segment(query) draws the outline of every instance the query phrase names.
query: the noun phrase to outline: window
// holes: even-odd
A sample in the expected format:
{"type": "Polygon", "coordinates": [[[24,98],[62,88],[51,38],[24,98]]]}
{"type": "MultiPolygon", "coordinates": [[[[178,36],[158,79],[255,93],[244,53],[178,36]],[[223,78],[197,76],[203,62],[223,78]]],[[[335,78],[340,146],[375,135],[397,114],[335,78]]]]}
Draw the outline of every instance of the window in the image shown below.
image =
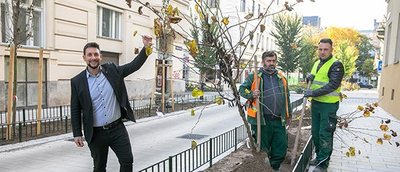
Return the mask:
{"type": "MultiPolygon", "coordinates": [[[[17,40],[17,44],[20,44],[30,46],[43,46],[44,34],[43,27],[43,15],[42,0],[22,0],[21,3],[20,13],[19,17],[18,26],[19,31],[17,40]],[[27,9],[32,4],[32,10],[27,9]]],[[[11,5],[11,0],[0,0],[1,4],[1,22],[2,42],[4,43],[11,42],[13,34],[13,27],[12,22],[13,24],[12,17],[13,13],[11,5]]]]}
{"type": "Polygon", "coordinates": [[[395,91],[396,90],[392,89],[391,96],[391,100],[394,100],[395,91]]]}
{"type": "Polygon", "coordinates": [[[255,9],[255,0],[253,0],[252,3],[252,12],[254,15],[255,9]]]}
{"type": "MultiPolygon", "coordinates": [[[[18,98],[17,103],[17,107],[26,107],[33,106],[37,105],[37,100],[38,96],[37,94],[38,88],[38,75],[39,71],[38,68],[39,60],[35,58],[17,57],[17,96],[18,98]]],[[[47,81],[46,74],[47,69],[46,64],[46,59],[44,59],[43,70],[43,80],[42,101],[43,99],[42,105],[46,105],[47,96],[47,92],[46,81],[47,81]]],[[[9,58],[6,56],[5,61],[5,80],[6,86],[8,83],[9,58]]],[[[6,93],[8,88],[6,87],[6,93]]]]}
{"type": "Polygon", "coordinates": [[[258,15],[262,14],[261,13],[261,7],[259,3],[258,5],[258,15]]]}
{"type": "Polygon", "coordinates": [[[397,34],[396,45],[395,52],[394,63],[399,63],[400,59],[400,39],[399,41],[400,37],[400,14],[399,12],[398,21],[397,34]]]}
{"type": "Polygon", "coordinates": [[[382,87],[382,91],[381,96],[384,96],[385,88],[386,87],[382,87]]]}
{"type": "Polygon", "coordinates": [[[265,39],[264,35],[262,35],[261,42],[261,49],[262,51],[266,48],[263,47],[265,47],[264,40],[265,39]]]}
{"type": "Polygon", "coordinates": [[[390,51],[389,50],[391,38],[391,32],[392,24],[391,22],[388,26],[387,34],[385,38],[386,39],[385,50],[384,65],[386,66],[390,63],[388,62],[389,60],[389,55],[390,51]]]}
{"type": "Polygon", "coordinates": [[[97,10],[97,14],[98,20],[97,19],[98,24],[97,29],[97,35],[99,36],[116,39],[121,39],[120,32],[121,34],[121,13],[105,8],[98,6],[97,10]]]}
{"type": "Polygon", "coordinates": [[[219,0],[208,0],[207,3],[208,7],[211,8],[217,8],[219,5],[219,0]]]}
{"type": "Polygon", "coordinates": [[[246,1],[245,0],[241,0],[240,3],[240,12],[245,12],[246,8],[246,1]]]}

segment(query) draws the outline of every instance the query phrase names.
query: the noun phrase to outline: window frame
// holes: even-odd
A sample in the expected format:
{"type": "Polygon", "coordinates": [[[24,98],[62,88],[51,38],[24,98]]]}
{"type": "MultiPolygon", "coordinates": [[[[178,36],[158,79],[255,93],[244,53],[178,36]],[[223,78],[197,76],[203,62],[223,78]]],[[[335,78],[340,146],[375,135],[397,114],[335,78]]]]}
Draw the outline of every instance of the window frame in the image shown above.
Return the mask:
{"type": "MultiPolygon", "coordinates": [[[[33,84],[33,85],[38,83],[38,81],[36,80],[29,79],[28,73],[29,73],[28,67],[29,68],[30,67],[28,64],[28,60],[32,60],[36,62],[37,62],[38,65],[39,60],[38,58],[34,58],[22,56],[18,56],[17,59],[19,60],[23,60],[23,65],[19,65],[19,67],[23,67],[25,72],[23,76],[23,80],[20,79],[22,78],[17,78],[17,88],[18,86],[22,86],[24,87],[23,91],[25,97],[18,97],[18,99],[23,99],[22,104],[18,104],[18,100],[17,103],[17,108],[20,108],[33,107],[37,106],[37,99],[36,102],[29,101],[29,97],[34,93],[30,92],[27,91],[29,91],[28,86],[33,84]]],[[[42,103],[43,107],[48,105],[47,99],[48,95],[47,80],[47,59],[43,59],[43,82],[42,80],[43,87],[42,98],[43,96],[42,103]]],[[[5,76],[9,74],[8,73],[9,66],[5,66],[10,63],[6,62],[10,60],[9,56],[5,56],[4,66],[5,72],[4,71],[5,76]]],[[[6,86],[9,82],[7,76],[4,81],[4,82],[6,86]]],[[[37,92],[36,89],[35,92],[37,92]]]]}
{"type": "MultiPolygon", "coordinates": [[[[35,31],[33,27],[35,26],[34,23],[34,17],[29,17],[29,14],[26,15],[25,20],[27,35],[28,33],[34,36],[25,36],[24,40],[20,43],[21,46],[26,47],[44,47],[45,41],[45,27],[44,25],[45,21],[44,17],[45,15],[44,4],[44,0],[37,0],[40,2],[40,6],[33,6],[33,10],[32,13],[38,12],[40,13],[39,18],[39,23],[38,28],[39,36],[36,38],[39,40],[37,45],[34,44],[36,40],[34,35],[35,31]]],[[[4,23],[3,25],[3,20],[1,20],[2,32],[2,38],[0,41],[2,43],[8,43],[12,35],[12,21],[11,17],[7,18],[4,18],[4,23]],[[10,29],[11,29],[11,31],[9,30],[3,30],[3,28],[10,29]]],[[[10,11],[12,7],[9,6],[11,0],[0,0],[0,4],[4,4],[9,3],[7,4],[9,5],[4,7],[6,8],[5,13],[9,13],[5,16],[11,15],[12,17],[12,11],[10,11]]],[[[29,6],[28,4],[32,4],[35,0],[24,0],[28,2],[27,3],[21,2],[21,8],[23,8],[27,10],[29,6]]],[[[3,19],[3,16],[1,16],[2,18],[3,19]]]]}
{"type": "Polygon", "coordinates": [[[123,12],[119,10],[117,10],[113,8],[107,7],[99,4],[98,6],[97,4],[97,16],[96,35],[99,37],[105,38],[109,39],[122,40],[122,20],[123,12]],[[110,16],[111,18],[109,32],[110,36],[107,36],[103,35],[103,29],[102,25],[103,21],[103,9],[105,9],[109,10],[111,14],[110,16]],[[118,15],[118,21],[116,22],[115,17],[116,19],[116,15],[118,15]],[[115,23],[118,23],[118,27],[117,24],[115,23]]]}

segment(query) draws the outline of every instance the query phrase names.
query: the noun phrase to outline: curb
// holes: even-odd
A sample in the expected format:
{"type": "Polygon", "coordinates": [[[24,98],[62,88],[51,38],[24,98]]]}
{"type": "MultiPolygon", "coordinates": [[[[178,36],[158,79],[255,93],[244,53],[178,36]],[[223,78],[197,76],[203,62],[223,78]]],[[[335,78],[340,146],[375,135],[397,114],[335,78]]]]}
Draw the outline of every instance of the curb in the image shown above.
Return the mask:
{"type": "MultiPolygon", "coordinates": [[[[37,139],[22,142],[11,144],[0,146],[0,153],[6,152],[10,152],[33,147],[38,146],[49,143],[62,140],[72,139],[72,132],[71,132],[63,134],[54,136],[53,136],[37,139]]],[[[171,117],[183,114],[189,111],[187,110],[179,110],[181,111],[177,111],[169,113],[168,113],[162,116],[154,116],[146,118],[138,119],[137,123],[130,121],[124,122],[124,125],[128,127],[135,124],[143,123],[159,119],[171,117]]],[[[205,109],[206,108],[210,108],[211,107],[218,106],[219,105],[213,104],[209,104],[211,105],[206,105],[205,109]]],[[[198,110],[202,108],[204,106],[198,106],[193,109],[198,110]]]]}

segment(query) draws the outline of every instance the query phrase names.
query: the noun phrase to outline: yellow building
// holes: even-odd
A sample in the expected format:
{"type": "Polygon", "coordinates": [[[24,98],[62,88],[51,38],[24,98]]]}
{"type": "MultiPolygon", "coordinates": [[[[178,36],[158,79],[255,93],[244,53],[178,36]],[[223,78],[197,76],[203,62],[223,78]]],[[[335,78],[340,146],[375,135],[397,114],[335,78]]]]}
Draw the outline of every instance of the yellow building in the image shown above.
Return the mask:
{"type": "MultiPolygon", "coordinates": [[[[84,69],[86,65],[82,58],[82,49],[87,42],[95,42],[99,43],[103,56],[103,62],[113,62],[117,64],[124,64],[130,62],[136,56],[135,48],[141,49],[143,44],[140,35],[152,35],[155,43],[155,37],[153,33],[153,20],[156,16],[149,9],[143,8],[143,16],[138,13],[139,4],[133,0],[131,9],[127,6],[125,0],[23,0],[22,12],[27,12],[29,4],[33,4],[33,16],[30,20],[29,15],[21,15],[19,29],[26,34],[21,34],[22,47],[18,49],[18,71],[17,106],[22,107],[36,106],[37,102],[38,54],[40,46],[44,48],[44,72],[43,101],[45,106],[66,105],[70,102],[70,79],[84,69]],[[33,36],[27,37],[26,32],[33,36]],[[137,30],[137,36],[132,35],[137,30]]],[[[11,18],[12,12],[10,4],[13,0],[0,0],[1,10],[0,16],[1,20],[0,51],[0,111],[4,110],[6,105],[8,70],[10,50],[8,46],[10,41],[12,24],[11,18]]],[[[157,56],[156,50],[149,58],[141,69],[126,78],[126,82],[129,98],[147,97],[152,94],[155,81],[155,60],[157,56]]],[[[182,70],[184,64],[177,58],[173,58],[173,78],[179,81],[174,86],[174,90],[184,90],[184,86],[182,70]]],[[[183,38],[178,35],[174,43],[174,56],[183,58],[185,51],[185,46],[183,42],[183,38]]],[[[171,0],[172,5],[188,16],[189,0],[171,0]]],[[[162,5],[162,0],[148,1],[155,7],[159,9],[162,5]]],[[[188,24],[182,23],[183,28],[187,28],[188,24]]]]}
{"type": "Polygon", "coordinates": [[[381,107],[388,112],[400,119],[400,61],[400,1],[396,0],[385,0],[388,4],[387,15],[386,28],[385,26],[384,51],[382,69],[379,90],[379,97],[381,101],[381,107]]]}

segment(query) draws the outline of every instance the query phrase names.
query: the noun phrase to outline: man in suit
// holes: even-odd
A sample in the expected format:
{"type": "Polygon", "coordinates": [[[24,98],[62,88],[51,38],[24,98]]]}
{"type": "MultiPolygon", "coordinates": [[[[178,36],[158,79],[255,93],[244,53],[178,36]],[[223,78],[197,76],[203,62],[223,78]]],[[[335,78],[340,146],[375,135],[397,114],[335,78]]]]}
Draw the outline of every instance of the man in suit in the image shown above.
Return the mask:
{"type": "Polygon", "coordinates": [[[86,69],[76,76],[71,79],[71,120],[74,139],[75,144],[79,147],[84,147],[82,135],[82,122],[83,124],[84,135],[89,147],[94,163],[94,167],[93,171],[98,172],[106,171],[106,166],[109,147],[115,152],[120,164],[120,171],[127,172],[133,171],[133,158],[131,146],[128,133],[122,122],[123,117],[134,122],[136,121],[130,106],[124,80],[125,77],[136,71],[143,65],[147,58],[151,53],[152,38],[144,35],[142,39],[144,47],[139,54],[134,60],[127,64],[120,66],[110,63],[100,65],[102,57],[99,45],[93,42],[85,44],[83,51],[83,59],[87,65],[86,69]]]}

